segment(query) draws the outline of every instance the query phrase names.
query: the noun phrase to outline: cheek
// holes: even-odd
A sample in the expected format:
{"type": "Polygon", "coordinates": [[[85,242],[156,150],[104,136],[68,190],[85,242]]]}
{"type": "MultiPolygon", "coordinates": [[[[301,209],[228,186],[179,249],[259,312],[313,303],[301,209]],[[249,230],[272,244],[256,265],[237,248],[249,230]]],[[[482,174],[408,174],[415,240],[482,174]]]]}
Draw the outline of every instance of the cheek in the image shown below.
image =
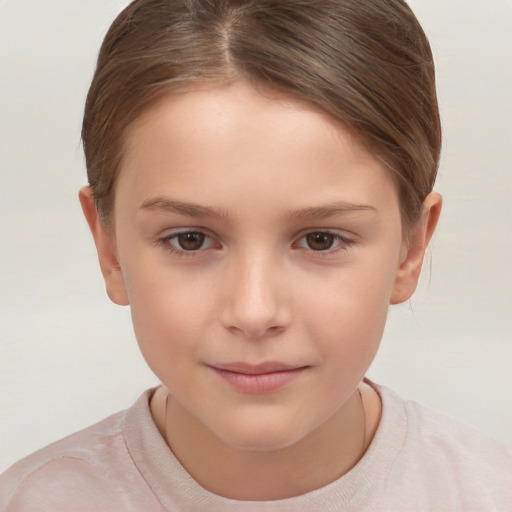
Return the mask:
{"type": "Polygon", "coordinates": [[[168,364],[172,360],[178,358],[188,350],[193,350],[211,316],[208,298],[203,286],[203,293],[198,293],[194,280],[182,280],[178,273],[164,272],[153,272],[128,272],[126,279],[134,330],[140,348],[149,366],[157,373],[160,366],[168,364]]]}
{"type": "Polygon", "coordinates": [[[353,363],[357,367],[371,363],[380,343],[387,317],[390,295],[394,280],[393,263],[387,265],[361,265],[336,271],[328,278],[323,279],[321,285],[317,282],[310,286],[319,292],[302,295],[304,301],[300,308],[307,328],[318,342],[324,357],[335,357],[343,367],[353,363]]]}
{"type": "Polygon", "coordinates": [[[349,368],[357,372],[364,373],[372,362],[380,344],[387,316],[387,306],[379,304],[372,308],[368,301],[361,303],[354,301],[349,303],[340,301],[338,308],[333,305],[324,311],[319,331],[315,333],[314,337],[318,342],[318,347],[324,360],[330,361],[334,366],[342,367],[345,372],[349,368]]]}

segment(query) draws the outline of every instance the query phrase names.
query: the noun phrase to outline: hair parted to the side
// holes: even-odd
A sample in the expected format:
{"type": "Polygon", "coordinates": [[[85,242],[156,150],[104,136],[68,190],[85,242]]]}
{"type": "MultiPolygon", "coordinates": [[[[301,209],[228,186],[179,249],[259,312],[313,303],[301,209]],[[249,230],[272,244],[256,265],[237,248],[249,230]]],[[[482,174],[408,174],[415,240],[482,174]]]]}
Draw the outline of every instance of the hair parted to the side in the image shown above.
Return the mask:
{"type": "Polygon", "coordinates": [[[123,144],[127,129],[142,112],[159,99],[173,91],[182,91],[192,84],[201,82],[226,83],[239,79],[251,80],[313,103],[339,120],[364,142],[368,150],[388,166],[398,185],[404,229],[408,230],[420,218],[423,200],[433,188],[440,156],[441,132],[435,84],[435,71],[429,43],[417,19],[403,0],[136,0],[121,12],[110,28],[101,48],[96,69],[86,102],[82,133],[89,182],[101,217],[106,227],[110,225],[116,179],[122,165],[123,144]]]}

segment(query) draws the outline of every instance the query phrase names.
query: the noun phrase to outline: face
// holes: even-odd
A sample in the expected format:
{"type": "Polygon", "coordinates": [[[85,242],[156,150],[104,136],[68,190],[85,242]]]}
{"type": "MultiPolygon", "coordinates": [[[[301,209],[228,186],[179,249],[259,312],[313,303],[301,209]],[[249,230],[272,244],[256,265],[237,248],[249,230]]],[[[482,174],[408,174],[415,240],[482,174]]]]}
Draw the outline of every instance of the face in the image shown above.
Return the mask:
{"type": "Polygon", "coordinates": [[[214,436],[231,447],[265,450],[288,446],[300,441],[334,417],[354,392],[373,359],[381,339],[389,303],[394,300],[407,252],[402,233],[397,191],[386,171],[342,126],[310,105],[241,83],[223,87],[202,89],[170,96],[145,113],[130,130],[125,147],[124,162],[116,189],[112,246],[119,266],[106,277],[110,296],[119,304],[130,304],[136,336],[147,363],[170,392],[177,407],[214,436]]]}

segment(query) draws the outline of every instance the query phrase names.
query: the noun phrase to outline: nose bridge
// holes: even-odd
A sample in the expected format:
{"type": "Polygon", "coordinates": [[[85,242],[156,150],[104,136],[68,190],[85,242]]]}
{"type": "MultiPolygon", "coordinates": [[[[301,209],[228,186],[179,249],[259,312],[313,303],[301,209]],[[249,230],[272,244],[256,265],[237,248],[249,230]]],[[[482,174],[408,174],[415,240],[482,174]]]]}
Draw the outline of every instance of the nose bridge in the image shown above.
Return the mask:
{"type": "Polygon", "coordinates": [[[285,328],[289,321],[289,310],[282,289],[283,269],[276,257],[263,250],[240,253],[231,261],[227,286],[228,299],[223,312],[223,321],[225,326],[232,331],[250,338],[259,338],[270,333],[276,333],[285,328]]]}

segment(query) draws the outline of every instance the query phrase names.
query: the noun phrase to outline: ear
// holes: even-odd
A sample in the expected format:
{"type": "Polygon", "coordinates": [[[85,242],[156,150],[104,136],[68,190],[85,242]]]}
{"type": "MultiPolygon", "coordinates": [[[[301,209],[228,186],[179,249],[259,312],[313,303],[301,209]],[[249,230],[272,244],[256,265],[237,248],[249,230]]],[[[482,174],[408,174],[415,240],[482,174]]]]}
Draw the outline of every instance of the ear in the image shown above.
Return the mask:
{"type": "Polygon", "coordinates": [[[126,306],[129,302],[123,274],[117,258],[117,253],[114,234],[109,233],[102,223],[95,204],[91,188],[88,186],[83,186],[79,192],[79,199],[86,219],[94,239],[98,255],[100,266],[104,279],[108,296],[115,304],[126,306]]]}
{"type": "Polygon", "coordinates": [[[435,229],[441,212],[442,204],[442,197],[437,192],[431,192],[424,201],[422,217],[419,222],[410,235],[404,245],[401,255],[400,264],[396,276],[390,303],[395,304],[401,303],[409,299],[415,290],[417,285],[426,249],[435,229]]]}

